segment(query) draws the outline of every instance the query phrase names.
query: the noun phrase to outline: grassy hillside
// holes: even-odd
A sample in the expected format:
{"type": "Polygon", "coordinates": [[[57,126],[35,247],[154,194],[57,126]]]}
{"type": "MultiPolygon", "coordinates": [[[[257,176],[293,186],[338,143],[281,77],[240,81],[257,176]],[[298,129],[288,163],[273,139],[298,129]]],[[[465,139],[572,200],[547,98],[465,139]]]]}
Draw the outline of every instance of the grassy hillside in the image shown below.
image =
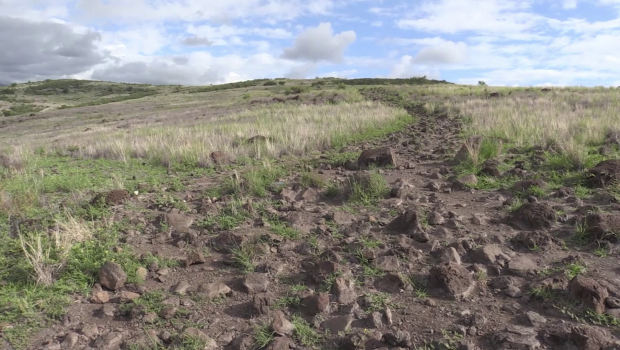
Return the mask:
{"type": "MultiPolygon", "coordinates": [[[[337,349],[341,341],[368,337],[368,330],[327,332],[331,324],[315,325],[331,316],[328,310],[315,319],[303,318],[306,297],[355,289],[359,309],[371,316],[375,331],[391,332],[396,325],[417,336],[397,344],[413,348],[456,348],[463,335],[453,332],[457,304],[470,311],[484,305],[489,328],[508,323],[511,317],[498,312],[508,297],[486,285],[497,274],[513,273],[510,281],[530,282],[557,273],[574,278],[589,271],[605,270],[618,258],[603,238],[589,238],[585,213],[610,211],[620,195],[617,182],[598,188],[587,187],[588,169],[604,160],[620,158],[620,90],[600,88],[514,88],[458,85],[425,79],[322,79],[306,80],[266,79],[212,86],[161,86],[73,80],[52,80],[1,87],[0,93],[0,347],[37,348],[49,335],[38,332],[55,324],[58,344],[79,331],[78,341],[105,349],[122,328],[123,349],[204,349],[211,338],[243,329],[253,347],[261,349],[277,339],[266,314],[254,319],[243,313],[256,299],[241,286],[254,272],[267,277],[276,296],[269,308],[288,310],[294,329],[286,336],[305,349],[337,349]],[[475,300],[460,304],[439,295],[427,279],[445,259],[459,264],[460,279],[476,284],[475,300]],[[542,226],[534,238],[523,238],[497,222],[512,224],[522,209],[542,205],[540,220],[522,216],[542,226]],[[357,161],[364,149],[390,147],[399,160],[397,164],[376,164],[357,173],[357,161]],[[108,262],[118,263],[126,273],[126,288],[98,290],[100,269],[108,262]],[[497,260],[482,247],[498,245],[516,261],[532,255],[532,275],[497,260]],[[387,232],[387,225],[407,210],[415,210],[415,222],[398,235],[387,232]],[[210,294],[196,287],[198,282],[216,282],[233,286],[236,291],[210,294]],[[99,324],[96,332],[62,321],[68,312],[87,324],[99,324]],[[568,253],[590,251],[588,262],[567,258],[568,253]],[[378,326],[388,312],[403,322],[378,326]],[[222,320],[206,328],[203,311],[222,320]],[[177,290],[182,281],[192,285],[188,292],[177,290]],[[466,151],[455,163],[458,149],[466,151]],[[113,321],[113,328],[100,324],[113,321]]],[[[620,320],[577,308],[558,291],[523,283],[529,299],[517,299],[528,309],[541,311],[529,303],[542,299],[577,317],[563,321],[617,326],[620,320]]],[[[216,338],[220,348],[235,337],[216,338]]],[[[481,334],[493,334],[504,330],[488,328],[481,334]]]]}

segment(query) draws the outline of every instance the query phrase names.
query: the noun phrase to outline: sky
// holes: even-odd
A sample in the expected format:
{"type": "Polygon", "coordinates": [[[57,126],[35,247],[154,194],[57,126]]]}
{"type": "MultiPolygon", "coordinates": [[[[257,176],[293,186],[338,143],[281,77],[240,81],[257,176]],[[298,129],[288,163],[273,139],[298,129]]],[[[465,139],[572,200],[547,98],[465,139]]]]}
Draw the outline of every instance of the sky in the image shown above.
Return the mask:
{"type": "Polygon", "coordinates": [[[620,0],[171,0],[0,0],[0,83],[22,82],[62,78],[90,79],[134,83],[194,85],[216,84],[261,78],[370,77],[406,78],[420,76],[463,84],[476,84],[481,80],[490,85],[517,86],[620,86],[620,0]]]}

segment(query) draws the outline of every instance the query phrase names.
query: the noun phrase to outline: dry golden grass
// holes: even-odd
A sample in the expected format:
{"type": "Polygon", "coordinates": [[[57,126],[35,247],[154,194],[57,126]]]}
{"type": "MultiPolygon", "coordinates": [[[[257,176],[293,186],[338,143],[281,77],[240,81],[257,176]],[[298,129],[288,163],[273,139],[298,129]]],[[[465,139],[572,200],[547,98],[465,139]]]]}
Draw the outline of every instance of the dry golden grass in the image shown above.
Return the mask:
{"type": "MultiPolygon", "coordinates": [[[[519,146],[528,145],[559,145],[564,151],[573,152],[586,146],[601,144],[609,131],[617,128],[620,124],[620,90],[600,88],[555,88],[548,92],[541,92],[539,88],[528,91],[523,88],[498,88],[488,87],[487,91],[482,87],[473,87],[472,91],[473,97],[450,99],[439,104],[431,104],[433,109],[441,105],[453,116],[462,116],[472,121],[466,125],[466,133],[496,137],[509,141],[519,146]],[[502,95],[498,98],[489,98],[485,95],[497,91],[502,95]]],[[[451,95],[456,97],[470,91],[460,86],[445,86],[427,88],[439,95],[451,95]]]]}
{"type": "Polygon", "coordinates": [[[32,267],[36,275],[36,281],[46,286],[51,286],[55,281],[56,274],[65,266],[71,249],[75,244],[89,240],[93,237],[92,229],[85,223],[77,220],[70,213],[65,213],[66,217],[66,221],[56,220],[56,227],[48,234],[44,232],[37,232],[26,235],[19,233],[19,240],[24,254],[29,263],[32,267]]]}
{"type": "Polygon", "coordinates": [[[101,128],[79,138],[73,137],[57,146],[62,148],[68,145],[79,147],[78,153],[83,157],[105,158],[125,160],[131,157],[144,158],[166,165],[178,163],[206,165],[211,163],[210,154],[216,151],[222,151],[235,156],[244,156],[256,159],[267,157],[276,157],[283,154],[301,155],[313,151],[321,151],[329,148],[333,139],[383,125],[405,114],[404,110],[385,106],[374,102],[357,102],[323,105],[317,106],[300,104],[288,105],[276,104],[253,109],[207,121],[202,124],[133,128],[124,130],[112,130],[101,128]],[[244,145],[244,140],[257,135],[261,135],[269,138],[267,142],[244,145]],[[235,142],[240,143],[238,147],[234,146],[235,142]]]}

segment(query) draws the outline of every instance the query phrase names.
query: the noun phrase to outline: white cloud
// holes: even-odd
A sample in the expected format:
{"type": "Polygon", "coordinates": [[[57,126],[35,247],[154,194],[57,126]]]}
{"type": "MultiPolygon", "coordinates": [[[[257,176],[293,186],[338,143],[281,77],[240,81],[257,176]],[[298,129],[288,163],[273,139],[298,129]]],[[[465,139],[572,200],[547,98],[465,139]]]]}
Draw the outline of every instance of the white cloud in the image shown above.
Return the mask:
{"type": "Polygon", "coordinates": [[[429,46],[421,49],[415,57],[413,62],[432,65],[435,64],[449,64],[460,63],[466,60],[467,56],[467,45],[462,42],[455,43],[450,41],[446,41],[433,46],[429,46]]]}
{"type": "Polygon", "coordinates": [[[292,48],[287,48],[283,50],[282,57],[294,60],[308,61],[312,62],[327,61],[337,63],[342,63],[344,52],[350,44],[356,40],[356,34],[352,31],[346,31],[338,34],[334,34],[330,23],[321,23],[316,27],[312,27],[307,29],[298,36],[292,48]]]}
{"type": "Polygon", "coordinates": [[[449,33],[451,34],[468,31],[482,33],[489,33],[495,35],[509,35],[525,31],[534,27],[543,21],[544,17],[525,11],[530,4],[526,1],[482,0],[441,0],[437,1],[425,1],[405,18],[395,21],[400,28],[431,32],[449,33]]]}
{"type": "Polygon", "coordinates": [[[413,56],[406,55],[401,57],[399,61],[393,65],[388,76],[388,77],[393,78],[406,78],[415,77],[426,76],[431,79],[439,79],[440,75],[438,69],[431,69],[427,66],[416,64],[413,56]]]}

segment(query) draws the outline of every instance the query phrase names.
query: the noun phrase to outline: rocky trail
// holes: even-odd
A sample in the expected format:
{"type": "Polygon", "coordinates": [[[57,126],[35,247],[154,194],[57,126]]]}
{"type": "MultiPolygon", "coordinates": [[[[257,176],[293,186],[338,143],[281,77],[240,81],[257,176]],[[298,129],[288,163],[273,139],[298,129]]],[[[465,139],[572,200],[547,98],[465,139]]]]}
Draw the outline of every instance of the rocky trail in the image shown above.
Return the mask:
{"type": "MultiPolygon", "coordinates": [[[[347,147],[343,152],[362,154],[358,162],[344,162],[339,167],[326,156],[315,159],[308,177],[336,185],[320,190],[303,184],[301,171],[282,180],[282,190],[263,199],[246,197],[240,204],[225,194],[214,199],[208,192],[236,174],[225,170],[214,177],[190,179],[182,192],[168,191],[188,205],[186,210],[160,208],[151,188],[144,187],[137,196],[108,195],[115,221],[126,220],[132,224],[123,232],[124,240],[143,256],[151,254],[180,263],[162,267],[155,263],[138,273],[146,280],[141,284],[126,283],[126,272],[112,261],[102,268],[99,283],[88,296],[77,297],[63,320],[39,334],[30,349],[273,349],[584,349],[620,349],[618,334],[620,311],[620,285],[615,247],[620,222],[614,197],[601,188],[581,199],[570,185],[544,191],[548,183],[536,176],[540,152],[506,154],[497,162],[487,161],[482,172],[497,179],[516,178],[507,189],[491,190],[477,189],[480,179],[473,175],[457,176],[454,159],[467,154],[460,134],[461,122],[441,114],[429,115],[410,105],[407,110],[419,118],[418,122],[383,139],[347,147]],[[378,175],[389,184],[389,194],[370,206],[360,208],[346,204],[346,191],[373,187],[378,175]],[[229,221],[211,219],[225,216],[229,221]]],[[[609,162],[598,178],[619,173],[609,162]]]]}

